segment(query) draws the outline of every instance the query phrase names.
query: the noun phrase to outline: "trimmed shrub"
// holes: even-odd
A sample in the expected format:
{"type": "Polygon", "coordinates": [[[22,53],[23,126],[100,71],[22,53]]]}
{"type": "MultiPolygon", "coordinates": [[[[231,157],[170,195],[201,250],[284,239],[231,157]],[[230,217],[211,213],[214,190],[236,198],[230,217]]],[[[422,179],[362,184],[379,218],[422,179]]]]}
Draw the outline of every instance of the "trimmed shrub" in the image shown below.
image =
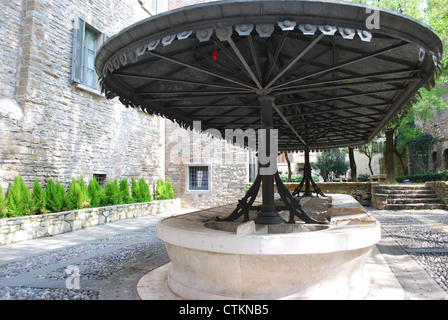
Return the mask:
{"type": "Polygon", "coordinates": [[[129,190],[129,188],[127,178],[122,178],[120,181],[120,191],[121,195],[122,203],[126,204],[130,204],[134,202],[134,200],[131,196],[129,190]]]}
{"type": "Polygon", "coordinates": [[[46,205],[47,199],[46,194],[42,187],[40,185],[37,179],[35,179],[35,181],[33,185],[32,200],[33,206],[33,211],[38,214],[43,214],[47,212],[46,205]]]}
{"type": "Polygon", "coordinates": [[[84,182],[84,188],[82,188],[78,181],[74,178],[72,178],[72,181],[70,186],[68,190],[68,196],[67,194],[68,202],[68,208],[71,210],[75,210],[85,208],[89,207],[90,201],[84,182]]]}
{"type": "Polygon", "coordinates": [[[141,189],[139,185],[136,181],[134,177],[132,177],[131,182],[131,190],[132,196],[135,202],[143,202],[142,199],[141,189]]]}
{"type": "Polygon", "coordinates": [[[170,179],[168,178],[167,184],[166,186],[166,190],[168,198],[169,199],[174,199],[174,194],[172,184],[170,179]]]}
{"type": "Polygon", "coordinates": [[[150,191],[149,187],[144,178],[142,178],[139,180],[139,184],[141,193],[142,201],[140,202],[148,202],[153,200],[150,191]]]}
{"type": "Polygon", "coordinates": [[[81,175],[78,181],[79,185],[80,185],[81,191],[83,194],[87,195],[88,198],[88,192],[87,187],[85,183],[82,175],[81,175]]]}
{"type": "Polygon", "coordinates": [[[443,181],[445,176],[443,172],[441,173],[430,173],[418,174],[414,175],[400,176],[396,177],[396,181],[400,183],[404,182],[404,180],[409,180],[410,182],[417,183],[423,183],[427,181],[443,181]]]}
{"type": "Polygon", "coordinates": [[[7,198],[8,206],[8,216],[13,217],[17,217],[31,214],[32,210],[32,204],[29,190],[26,186],[21,176],[19,175],[14,179],[14,183],[8,192],[7,198]]]}
{"type": "Polygon", "coordinates": [[[2,188],[0,185],[0,218],[8,217],[7,216],[7,203],[6,199],[3,194],[2,192],[2,188]]]}
{"type": "MultiPolygon", "coordinates": [[[[102,188],[94,177],[90,179],[87,187],[82,176],[77,181],[74,177],[67,192],[59,182],[55,182],[50,178],[44,191],[36,178],[31,192],[26,186],[21,176],[17,176],[14,180],[14,184],[9,190],[5,198],[0,187],[0,218],[13,217],[18,217],[33,214],[41,214],[51,212],[60,212],[68,210],[76,210],[91,207],[97,207],[110,205],[129,204],[136,202],[148,202],[154,200],[149,187],[144,178],[140,178],[138,182],[132,177],[131,196],[129,190],[128,182],[126,178],[122,178],[119,183],[116,178],[113,182],[108,181],[106,188],[102,188]]],[[[172,184],[169,178],[167,184],[162,180],[157,181],[157,199],[174,199],[172,184]]]]}
{"type": "Polygon", "coordinates": [[[89,180],[89,184],[87,188],[87,191],[90,198],[90,207],[94,208],[96,207],[100,207],[104,202],[105,204],[105,196],[104,191],[100,184],[97,181],[95,177],[93,177],[93,178],[89,180]]]}
{"type": "Polygon", "coordinates": [[[106,204],[109,205],[117,205],[122,203],[121,200],[122,202],[120,191],[120,187],[119,187],[117,179],[115,179],[112,183],[109,179],[107,182],[105,189],[105,194],[106,204]]]}
{"type": "Polygon", "coordinates": [[[160,178],[158,180],[157,178],[156,191],[156,197],[158,200],[162,200],[166,199],[166,185],[164,181],[160,178]]]}
{"type": "Polygon", "coordinates": [[[173,196],[173,191],[170,179],[168,179],[168,184],[164,184],[166,183],[161,179],[160,178],[157,180],[156,195],[156,196],[158,200],[162,200],[173,199],[174,195],[173,196]]]}
{"type": "Polygon", "coordinates": [[[45,190],[47,203],[46,204],[46,209],[51,212],[58,212],[60,211],[62,207],[61,202],[58,191],[56,185],[52,179],[49,179],[45,190]]]}
{"type": "Polygon", "coordinates": [[[60,183],[61,182],[57,182],[56,185],[56,190],[58,194],[59,202],[60,200],[61,207],[60,211],[63,211],[68,210],[69,204],[67,193],[65,189],[60,183]]]}

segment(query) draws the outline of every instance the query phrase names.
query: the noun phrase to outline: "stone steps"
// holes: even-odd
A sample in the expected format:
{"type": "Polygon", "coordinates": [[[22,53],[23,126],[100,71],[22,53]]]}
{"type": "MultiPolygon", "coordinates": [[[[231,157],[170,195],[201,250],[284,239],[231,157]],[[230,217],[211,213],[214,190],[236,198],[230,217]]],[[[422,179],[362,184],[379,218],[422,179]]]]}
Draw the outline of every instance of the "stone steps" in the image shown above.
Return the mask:
{"type": "Polygon", "coordinates": [[[434,198],[406,198],[400,199],[402,198],[394,199],[388,199],[388,204],[420,204],[424,203],[433,204],[441,204],[441,199],[439,199],[436,197],[434,198]]]}
{"type": "Polygon", "coordinates": [[[412,210],[414,209],[419,210],[429,209],[427,210],[437,209],[441,209],[446,210],[448,205],[439,203],[440,204],[424,204],[420,203],[418,204],[387,204],[385,208],[387,210],[412,210]]]}
{"type": "Polygon", "coordinates": [[[447,205],[443,203],[441,199],[437,195],[431,188],[421,185],[417,186],[413,185],[392,185],[388,186],[382,186],[381,191],[379,195],[387,197],[385,208],[387,210],[399,210],[422,209],[447,209],[447,205]]]}

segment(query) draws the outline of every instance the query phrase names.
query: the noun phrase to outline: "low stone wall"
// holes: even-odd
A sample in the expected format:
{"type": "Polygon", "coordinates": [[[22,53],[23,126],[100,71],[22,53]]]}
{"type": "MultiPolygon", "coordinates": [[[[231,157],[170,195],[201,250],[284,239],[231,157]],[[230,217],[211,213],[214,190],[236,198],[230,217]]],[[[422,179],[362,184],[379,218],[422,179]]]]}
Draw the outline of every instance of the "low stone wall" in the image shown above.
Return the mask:
{"type": "MultiPolygon", "coordinates": [[[[371,200],[372,196],[371,191],[371,182],[345,182],[341,183],[335,182],[318,182],[317,185],[322,191],[325,194],[346,194],[350,195],[358,201],[362,205],[367,207],[371,205],[371,200]]],[[[291,192],[300,184],[298,183],[284,183],[291,192]]]]}
{"type": "Polygon", "coordinates": [[[442,181],[432,181],[430,182],[425,182],[425,186],[428,187],[429,187],[437,194],[438,198],[442,199],[444,202],[444,203],[448,204],[448,182],[442,181]]]}
{"type": "Polygon", "coordinates": [[[27,216],[15,218],[10,218],[0,219],[0,245],[5,245],[22,241],[60,234],[94,226],[116,221],[135,218],[155,214],[178,210],[181,208],[181,199],[175,199],[171,200],[162,200],[143,203],[93,208],[40,215],[27,216]]]}
{"type": "Polygon", "coordinates": [[[371,206],[377,209],[378,210],[385,210],[387,202],[388,196],[388,195],[383,193],[383,185],[377,182],[373,183],[372,182],[371,191],[371,206]]]}

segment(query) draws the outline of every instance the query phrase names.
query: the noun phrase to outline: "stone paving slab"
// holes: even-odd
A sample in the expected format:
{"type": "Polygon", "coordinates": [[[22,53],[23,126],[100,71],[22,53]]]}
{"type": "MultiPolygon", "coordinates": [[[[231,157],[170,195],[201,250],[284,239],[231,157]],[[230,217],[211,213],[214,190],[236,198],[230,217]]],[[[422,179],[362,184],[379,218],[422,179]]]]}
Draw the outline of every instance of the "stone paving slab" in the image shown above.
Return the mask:
{"type": "MultiPolygon", "coordinates": [[[[122,221],[46,238],[32,240],[0,247],[0,300],[34,299],[137,300],[141,299],[137,290],[140,281],[147,275],[153,272],[166,270],[169,259],[161,241],[156,237],[156,225],[159,220],[168,216],[186,213],[186,211],[177,212],[122,221]],[[70,264],[80,267],[81,277],[79,290],[67,289],[65,268],[70,264]]],[[[367,208],[367,211],[380,221],[383,227],[383,238],[374,250],[367,266],[371,275],[372,289],[367,299],[399,300],[406,299],[429,299],[440,300],[448,298],[447,290],[442,289],[443,282],[437,270],[448,270],[447,248],[445,238],[448,234],[445,230],[448,225],[448,211],[444,210],[382,211],[367,208]],[[412,234],[412,239],[404,236],[412,234]]],[[[163,298],[163,289],[159,294],[158,299],[163,298]]]]}

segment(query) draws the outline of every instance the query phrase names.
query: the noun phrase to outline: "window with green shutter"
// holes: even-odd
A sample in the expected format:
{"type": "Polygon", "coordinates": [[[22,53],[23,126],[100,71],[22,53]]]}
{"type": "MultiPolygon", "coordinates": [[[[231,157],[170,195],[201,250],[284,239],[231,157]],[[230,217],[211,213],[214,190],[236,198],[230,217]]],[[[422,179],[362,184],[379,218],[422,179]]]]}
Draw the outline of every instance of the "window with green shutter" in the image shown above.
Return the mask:
{"type": "Polygon", "coordinates": [[[75,25],[73,39],[72,69],[71,80],[74,84],[81,88],[95,91],[99,91],[98,77],[96,74],[94,64],[96,54],[99,48],[106,39],[106,35],[86,22],[84,18],[78,17],[80,18],[75,19],[75,25]]]}

